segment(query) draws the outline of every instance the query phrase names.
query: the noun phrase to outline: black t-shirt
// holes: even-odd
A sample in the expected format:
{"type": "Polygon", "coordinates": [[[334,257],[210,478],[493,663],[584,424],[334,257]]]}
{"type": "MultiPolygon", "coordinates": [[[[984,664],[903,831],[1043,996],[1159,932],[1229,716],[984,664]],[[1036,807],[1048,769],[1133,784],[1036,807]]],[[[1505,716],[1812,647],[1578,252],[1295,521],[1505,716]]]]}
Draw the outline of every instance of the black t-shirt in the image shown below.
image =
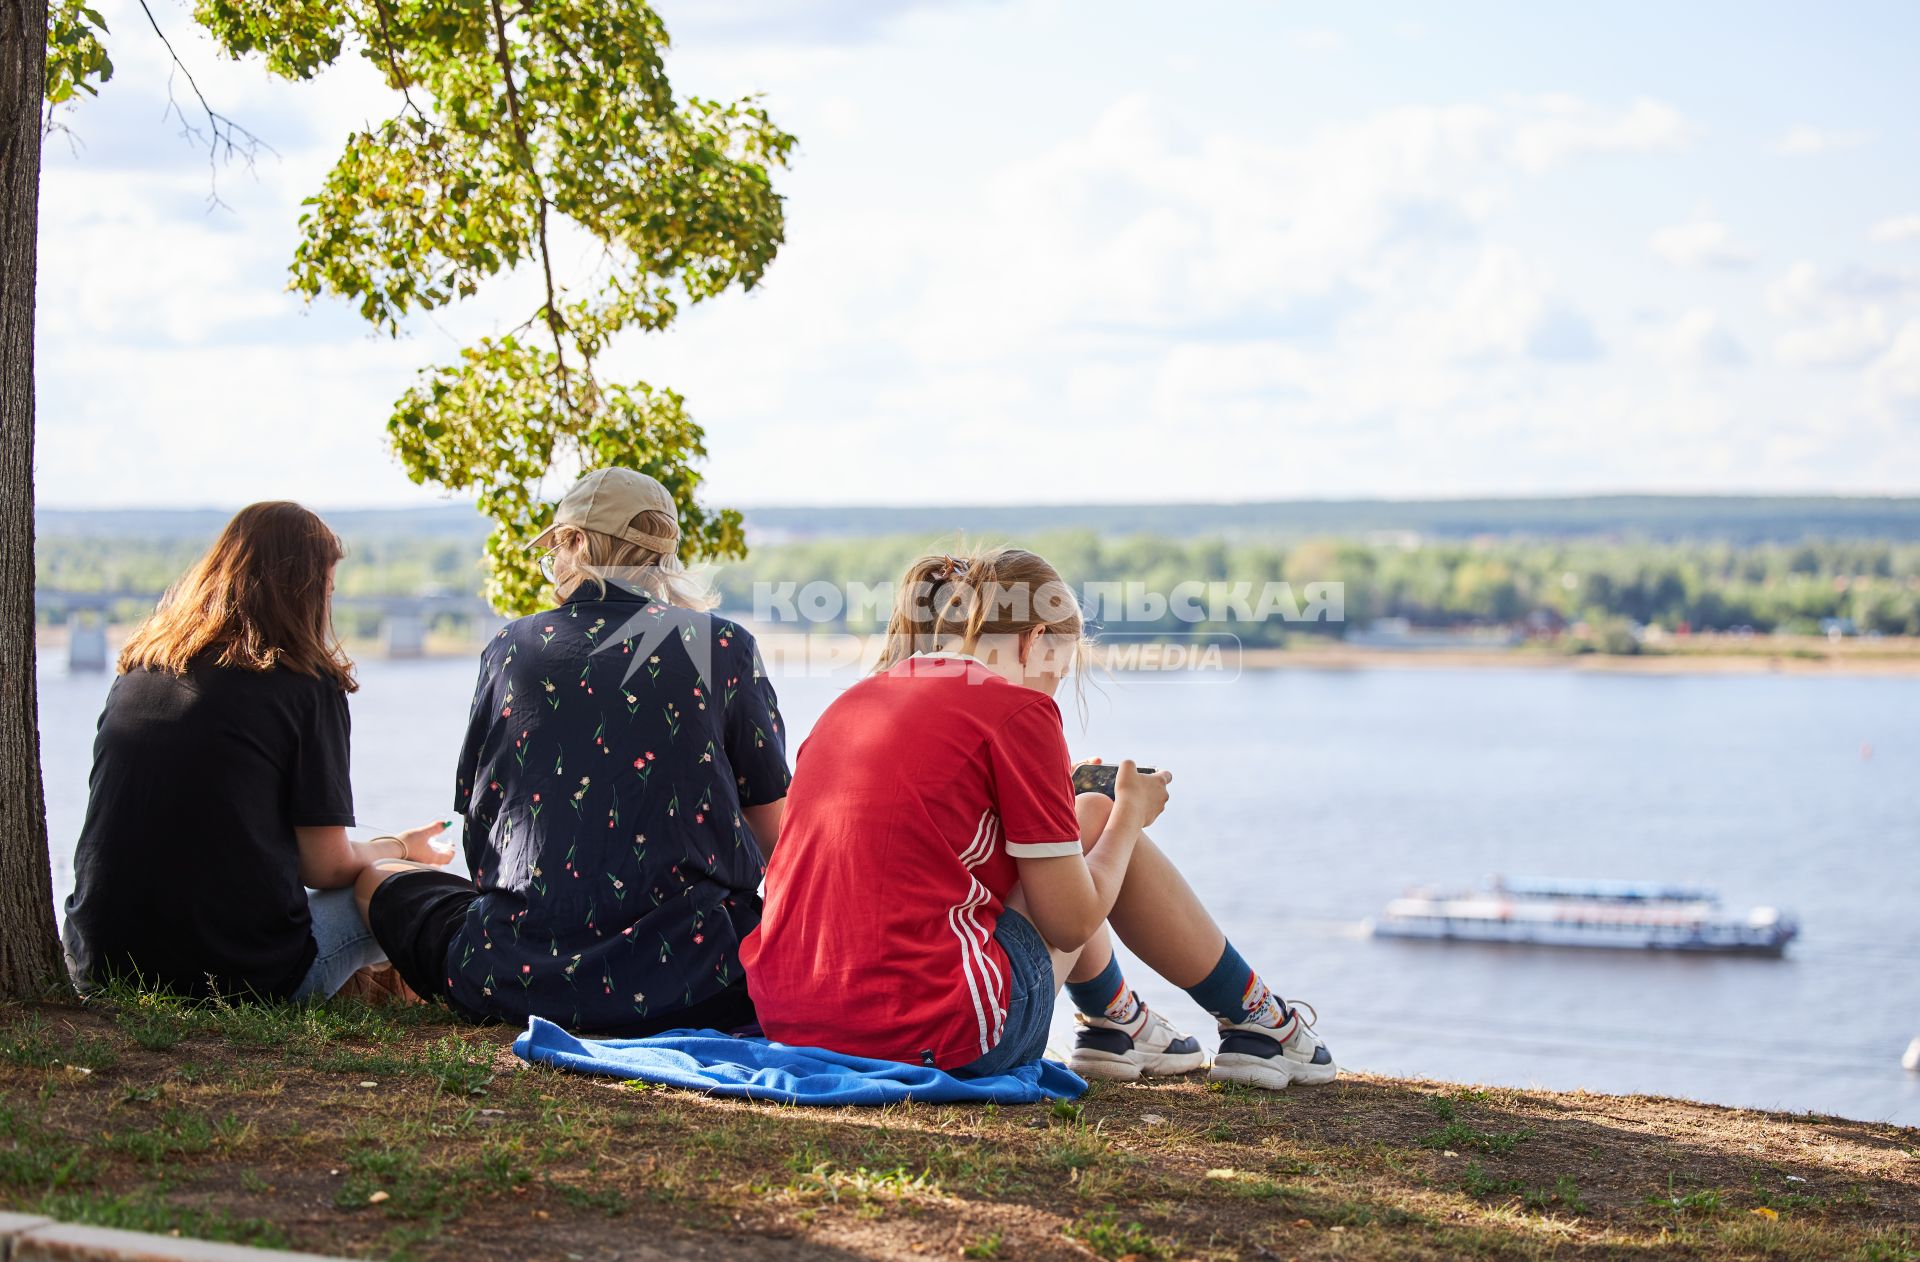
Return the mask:
{"type": "Polygon", "coordinates": [[[349,773],[349,713],[345,694],[333,681],[281,668],[263,672],[219,666],[203,655],[179,678],[163,670],[137,669],[114,680],[98,727],[87,812],[75,858],[76,890],[67,902],[66,945],[85,979],[135,975],[142,983],[192,995],[253,993],[266,998],[287,998],[301,983],[315,956],[308,903],[299,872],[295,826],[348,826],[354,822],[349,773]]]}

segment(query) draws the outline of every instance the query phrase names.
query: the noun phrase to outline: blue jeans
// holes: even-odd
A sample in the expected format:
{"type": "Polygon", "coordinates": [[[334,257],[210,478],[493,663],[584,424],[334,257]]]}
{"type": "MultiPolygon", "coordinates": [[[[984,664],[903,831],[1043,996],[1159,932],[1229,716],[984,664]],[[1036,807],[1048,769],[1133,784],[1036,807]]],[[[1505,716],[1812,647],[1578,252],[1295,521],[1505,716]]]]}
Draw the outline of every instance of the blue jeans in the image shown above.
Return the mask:
{"type": "Polygon", "coordinates": [[[386,962],[385,954],[361,918],[354,901],[352,889],[322,891],[308,890],[313,936],[317,945],[317,954],[304,979],[291,997],[294,1002],[331,998],[361,967],[386,962]]]}
{"type": "Polygon", "coordinates": [[[1044,1058],[1056,995],[1050,951],[1037,929],[1021,914],[1008,907],[1003,910],[993,935],[1007,954],[1011,971],[1008,1013],[1000,1042],[983,1056],[952,1072],[956,1077],[973,1078],[1001,1075],[1044,1058]]]}

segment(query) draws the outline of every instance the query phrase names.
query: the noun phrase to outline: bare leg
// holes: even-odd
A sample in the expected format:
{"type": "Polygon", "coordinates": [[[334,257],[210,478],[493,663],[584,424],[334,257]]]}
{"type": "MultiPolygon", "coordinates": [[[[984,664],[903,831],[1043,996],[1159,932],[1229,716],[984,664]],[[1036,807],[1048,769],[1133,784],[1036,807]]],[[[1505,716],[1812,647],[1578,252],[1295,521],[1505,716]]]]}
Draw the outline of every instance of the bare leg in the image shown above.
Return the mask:
{"type": "MultiPolygon", "coordinates": [[[[1069,979],[1086,980],[1096,976],[1105,966],[1112,953],[1111,941],[1104,926],[1077,951],[1065,952],[1049,947],[1054,973],[1054,987],[1056,994],[1069,979]]],[[[1112,809],[1112,801],[1101,794],[1086,793],[1077,795],[1076,808],[1083,849],[1090,849],[1104,830],[1112,809]]],[[[1006,906],[1032,919],[1022,890],[1017,884],[1005,901],[1006,906]]]]}
{"type": "Polygon", "coordinates": [[[1177,868],[1151,840],[1143,835],[1136,843],[1119,896],[1108,918],[1112,930],[1143,963],[1168,981],[1184,989],[1204,981],[1220,961],[1226,945],[1225,935],[1177,868]]]}
{"type": "MultiPolygon", "coordinates": [[[[1173,863],[1144,833],[1136,841],[1107,923],[1066,966],[1075,980],[1092,980],[1112,956],[1111,936],[1116,934],[1150,969],[1185,991],[1201,986],[1221,963],[1228,947],[1224,934],[1173,863]]],[[[1224,1037],[1210,1077],[1275,1090],[1293,1083],[1333,1082],[1339,1070],[1307,1024],[1290,1019],[1272,1027],[1275,1037],[1262,1039],[1247,1034],[1242,1024],[1259,1014],[1236,1014],[1230,1038],[1224,1037]]],[[[1206,1063],[1190,1039],[1178,1038],[1159,1051],[1152,1044],[1143,1049],[1130,1029],[1119,1047],[1102,1031],[1091,1027],[1082,1030],[1069,1064],[1084,1076],[1129,1080],[1148,1074],[1192,1072],[1206,1063]]],[[[1084,848],[1094,849],[1112,806],[1088,803],[1084,794],[1079,802],[1084,848]]],[[[1159,1028],[1171,1035],[1177,1033],[1162,1020],[1159,1028]]]]}
{"type": "MultiPolygon", "coordinates": [[[[1224,934],[1180,872],[1144,833],[1136,842],[1119,895],[1109,915],[1108,926],[1150,969],[1178,987],[1185,988],[1203,981],[1219,961],[1227,943],[1224,934]]],[[[1090,851],[1096,844],[1113,809],[1112,799],[1087,792],[1076,797],[1076,811],[1080,821],[1083,846],[1090,851]]],[[[1099,974],[1113,953],[1108,929],[1104,928],[1084,946],[1068,980],[1090,980],[1099,974]]]]}
{"type": "MultiPolygon", "coordinates": [[[[1179,871],[1149,837],[1142,835],[1136,842],[1122,887],[1107,924],[1147,967],[1178,987],[1187,988],[1203,981],[1219,962],[1226,944],[1225,935],[1179,871]]],[[[1090,980],[1103,970],[1113,951],[1108,929],[1102,928],[1078,952],[1053,952],[1057,990],[1068,980],[1090,980]]],[[[1075,799],[1083,847],[1091,850],[1104,830],[1113,806],[1111,798],[1086,792],[1075,799]]],[[[1026,914],[1024,894],[1016,886],[1006,904],[1026,914]]]]}

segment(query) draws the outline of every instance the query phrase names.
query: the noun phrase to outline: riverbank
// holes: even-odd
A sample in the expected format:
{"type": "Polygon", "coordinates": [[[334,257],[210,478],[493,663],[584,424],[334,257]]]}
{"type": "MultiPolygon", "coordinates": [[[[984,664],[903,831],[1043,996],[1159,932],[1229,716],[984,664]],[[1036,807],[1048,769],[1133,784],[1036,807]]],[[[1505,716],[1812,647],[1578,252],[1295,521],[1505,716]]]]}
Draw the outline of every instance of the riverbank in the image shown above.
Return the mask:
{"type": "Polygon", "coordinates": [[[1351,646],[1338,641],[1300,640],[1284,648],[1247,648],[1240,651],[1243,669],[1467,669],[1492,667],[1646,674],[1802,674],[1852,676],[1920,676],[1920,637],[1846,638],[1770,636],[1702,636],[1663,639],[1635,654],[1569,653],[1545,643],[1490,649],[1397,649],[1351,646]]]}
{"type": "MultiPolygon", "coordinates": [[[[1353,645],[1317,637],[1299,637],[1287,647],[1237,647],[1223,641],[1219,656],[1200,663],[1197,653],[1166,652],[1153,657],[1154,669],[1288,670],[1453,669],[1505,668],[1643,674],[1800,674],[1846,676],[1920,676],[1920,637],[1846,638],[1771,636],[1669,638],[1635,654],[1568,653],[1546,643],[1494,648],[1401,649],[1353,645]]],[[[774,672],[816,670],[860,671],[878,649],[865,638],[840,635],[800,635],[765,628],[757,634],[774,672]]],[[[476,657],[481,647],[478,640],[436,633],[426,639],[424,657],[476,657]]],[[[68,647],[64,628],[41,629],[37,649],[43,662],[64,662],[68,647]]],[[[1097,650],[1094,661],[1115,670],[1139,667],[1140,645],[1103,655],[1097,650]]],[[[379,641],[349,640],[347,649],[357,660],[383,655],[379,641]]],[[[127,629],[115,627],[108,638],[115,653],[127,629]]]]}
{"type": "Polygon", "coordinates": [[[1920,1262],[1920,1129],[1729,1109],[1675,1100],[1465,1087],[1354,1074],[1332,1087],[1265,1094],[1186,1081],[1099,1086],[1078,1106],[973,1109],[935,1106],[819,1111],[730,1102],[525,1067],[510,1054],[511,1032],[460,1027],[435,1010],[200,1008],[144,1001],[0,1008],[0,1207],[110,1225],[349,1255],[429,1259],[624,1258],[1489,1258],[1686,1256],[1920,1262]]]}

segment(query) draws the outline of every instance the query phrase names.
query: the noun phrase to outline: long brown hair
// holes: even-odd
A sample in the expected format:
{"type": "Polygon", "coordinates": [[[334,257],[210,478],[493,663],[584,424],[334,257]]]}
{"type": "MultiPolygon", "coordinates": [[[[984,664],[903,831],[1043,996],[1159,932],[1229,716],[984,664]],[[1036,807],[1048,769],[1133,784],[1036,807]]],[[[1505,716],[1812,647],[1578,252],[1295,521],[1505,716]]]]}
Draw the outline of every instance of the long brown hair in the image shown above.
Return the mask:
{"type": "Polygon", "coordinates": [[[971,653],[984,636],[1020,635],[1037,627],[1079,641],[1084,633],[1084,617],[1072,592],[1049,562],[1030,551],[1008,547],[982,551],[977,549],[961,555],[931,554],[918,558],[910,566],[898,589],[877,670],[884,671],[919,651],[971,653]]]}
{"type": "Polygon", "coordinates": [[[345,553],[340,540],[316,514],[293,502],[277,501],[252,504],[235,515],[206,554],[169,589],[151,616],[136,629],[121,651],[117,667],[124,673],[139,668],[158,668],[180,676],[198,654],[213,652],[218,665],[260,671],[282,667],[331,681],[347,692],[356,691],[353,667],[332,629],[329,601],[332,569],[345,553]]]}

